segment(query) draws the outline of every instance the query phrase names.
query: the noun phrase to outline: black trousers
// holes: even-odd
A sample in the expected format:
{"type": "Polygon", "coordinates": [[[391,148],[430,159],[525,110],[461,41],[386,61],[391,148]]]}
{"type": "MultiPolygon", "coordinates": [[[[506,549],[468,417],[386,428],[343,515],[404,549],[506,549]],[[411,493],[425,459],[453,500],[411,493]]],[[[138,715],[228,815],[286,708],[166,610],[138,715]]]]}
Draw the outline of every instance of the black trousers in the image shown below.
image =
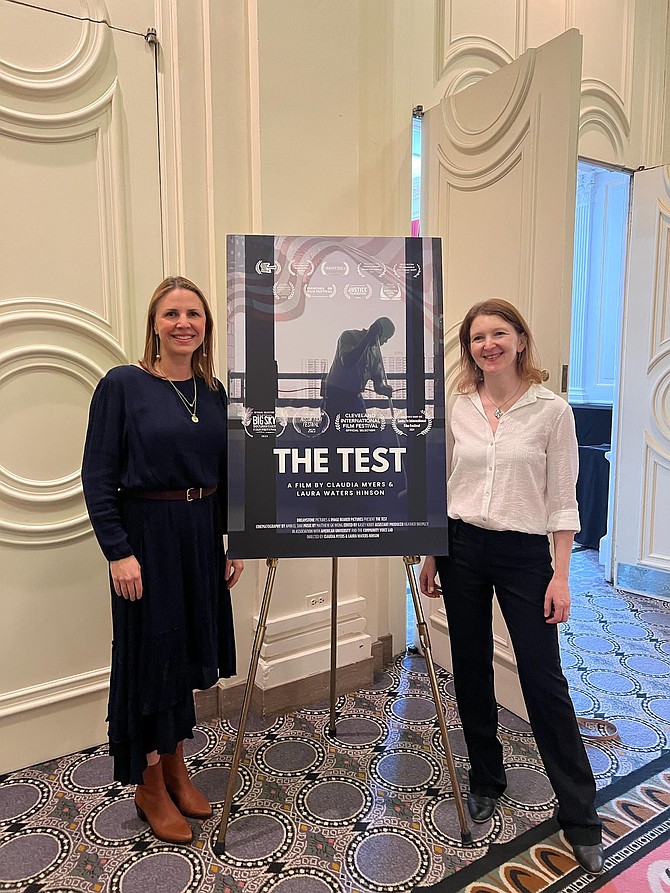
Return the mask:
{"type": "Polygon", "coordinates": [[[594,807],[595,781],[580,735],[567,683],[561,668],[557,626],[546,622],[543,613],[545,592],[553,574],[547,537],[508,531],[491,531],[450,519],[450,556],[436,558],[449,626],[456,696],[470,762],[470,788],[473,793],[493,797],[501,796],[506,786],[502,748],[497,736],[497,706],[494,692],[492,606],[494,589],[514,647],[520,681],[529,719],[545,768],[558,800],[557,820],[571,843],[591,845],[601,841],[601,823],[594,807]]]}

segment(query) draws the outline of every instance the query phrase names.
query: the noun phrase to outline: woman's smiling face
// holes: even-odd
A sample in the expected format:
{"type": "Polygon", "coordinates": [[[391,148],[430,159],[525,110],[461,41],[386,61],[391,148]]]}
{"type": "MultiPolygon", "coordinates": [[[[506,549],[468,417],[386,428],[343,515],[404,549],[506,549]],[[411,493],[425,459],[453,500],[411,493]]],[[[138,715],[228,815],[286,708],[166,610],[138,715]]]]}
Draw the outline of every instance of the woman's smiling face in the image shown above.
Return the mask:
{"type": "Polygon", "coordinates": [[[155,307],[154,329],[160,340],[161,351],[162,355],[177,357],[185,354],[192,355],[204,340],[206,329],[206,319],[204,307],[198,296],[192,291],[181,288],[176,288],[164,295],[155,307]]]}
{"type": "Polygon", "coordinates": [[[477,365],[486,375],[503,373],[509,370],[516,370],[517,356],[526,346],[526,336],[518,333],[513,325],[497,314],[493,315],[482,314],[475,317],[470,327],[469,340],[469,347],[472,357],[477,365]]]}

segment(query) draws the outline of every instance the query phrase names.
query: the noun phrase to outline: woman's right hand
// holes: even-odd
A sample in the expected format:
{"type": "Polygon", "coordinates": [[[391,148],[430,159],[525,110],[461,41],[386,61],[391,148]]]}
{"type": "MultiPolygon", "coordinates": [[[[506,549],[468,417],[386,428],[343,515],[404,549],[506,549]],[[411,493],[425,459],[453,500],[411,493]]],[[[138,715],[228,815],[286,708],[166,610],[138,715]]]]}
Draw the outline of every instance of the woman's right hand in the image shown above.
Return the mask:
{"type": "Polygon", "coordinates": [[[426,596],[432,598],[439,597],[442,593],[441,588],[434,582],[437,574],[435,556],[425,556],[423,564],[420,572],[419,579],[421,592],[426,596]]]}
{"type": "Polygon", "coordinates": [[[110,562],[110,571],[115,593],[119,596],[131,601],[139,600],[142,596],[142,581],[140,565],[133,554],[128,557],[116,560],[110,562]]]}

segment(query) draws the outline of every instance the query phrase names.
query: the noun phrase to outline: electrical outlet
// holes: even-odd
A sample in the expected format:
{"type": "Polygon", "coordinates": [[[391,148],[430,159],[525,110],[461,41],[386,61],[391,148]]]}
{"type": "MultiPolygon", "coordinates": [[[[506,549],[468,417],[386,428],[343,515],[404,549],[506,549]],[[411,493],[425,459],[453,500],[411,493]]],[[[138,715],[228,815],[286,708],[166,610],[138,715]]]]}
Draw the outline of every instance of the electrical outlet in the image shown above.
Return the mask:
{"type": "Polygon", "coordinates": [[[326,603],[326,593],[317,593],[306,596],[307,608],[323,607],[326,603]]]}

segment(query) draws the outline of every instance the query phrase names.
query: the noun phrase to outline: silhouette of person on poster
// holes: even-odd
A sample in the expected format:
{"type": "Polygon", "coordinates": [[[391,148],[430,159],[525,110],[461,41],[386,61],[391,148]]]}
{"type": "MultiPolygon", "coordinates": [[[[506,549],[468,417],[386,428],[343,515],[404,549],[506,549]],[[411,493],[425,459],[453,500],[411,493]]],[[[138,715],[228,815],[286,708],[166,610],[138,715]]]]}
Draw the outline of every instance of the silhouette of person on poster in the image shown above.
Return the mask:
{"type": "Polygon", "coordinates": [[[396,329],[393,323],[388,317],[381,317],[374,321],[368,329],[343,331],[339,337],[334,358],[322,385],[323,409],[333,419],[340,413],[365,413],[366,409],[362,394],[368,382],[372,381],[375,392],[388,398],[392,397],[393,391],[387,380],[380,347],[394,335],[396,329]]]}

